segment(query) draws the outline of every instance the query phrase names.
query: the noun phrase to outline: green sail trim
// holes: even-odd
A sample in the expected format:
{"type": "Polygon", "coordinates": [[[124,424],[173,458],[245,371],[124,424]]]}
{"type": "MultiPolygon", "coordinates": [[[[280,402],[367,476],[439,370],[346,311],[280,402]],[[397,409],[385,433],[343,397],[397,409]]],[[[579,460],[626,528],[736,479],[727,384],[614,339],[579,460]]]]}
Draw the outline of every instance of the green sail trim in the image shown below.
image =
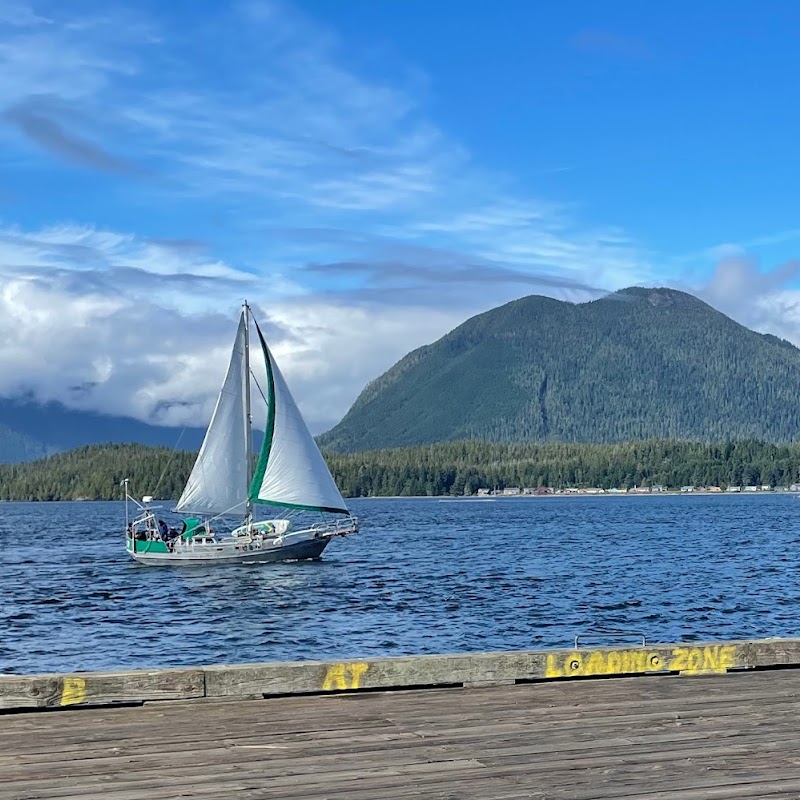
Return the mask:
{"type": "Polygon", "coordinates": [[[338,508],[296,504],[260,499],[258,495],[262,485],[268,464],[274,436],[275,420],[276,411],[273,367],[269,350],[257,321],[253,320],[257,331],[266,363],[268,411],[265,434],[248,495],[248,501],[253,504],[268,505],[292,509],[301,510],[349,514],[347,508],[338,508]]]}
{"type": "Polygon", "coordinates": [[[262,505],[269,505],[286,508],[300,510],[316,511],[332,513],[341,513],[350,515],[350,511],[345,508],[324,507],[318,506],[297,504],[275,501],[256,499],[253,501],[262,505]]]}
{"type": "Polygon", "coordinates": [[[248,494],[248,502],[253,503],[260,503],[258,496],[265,474],[273,441],[275,422],[275,398],[274,379],[272,363],[268,348],[257,322],[253,319],[261,345],[266,365],[268,409],[265,433],[255,470],[248,494]]]}

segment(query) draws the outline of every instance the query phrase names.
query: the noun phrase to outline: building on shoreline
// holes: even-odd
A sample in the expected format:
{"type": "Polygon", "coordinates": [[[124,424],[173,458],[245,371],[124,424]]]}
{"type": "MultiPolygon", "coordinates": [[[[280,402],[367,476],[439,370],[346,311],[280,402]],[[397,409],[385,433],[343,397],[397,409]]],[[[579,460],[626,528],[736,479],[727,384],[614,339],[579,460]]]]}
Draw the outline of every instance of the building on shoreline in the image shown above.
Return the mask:
{"type": "Polygon", "coordinates": [[[723,487],[718,485],[698,486],[688,484],[680,487],[671,487],[661,484],[655,484],[651,486],[634,486],[629,488],[613,487],[561,487],[557,488],[546,486],[536,487],[508,487],[501,489],[477,488],[477,496],[541,496],[564,495],[621,495],[630,494],[634,495],[649,494],[704,494],[735,493],[800,492],[800,483],[794,483],[787,487],[773,487],[768,484],[750,484],[743,486],[733,484],[723,487]]]}

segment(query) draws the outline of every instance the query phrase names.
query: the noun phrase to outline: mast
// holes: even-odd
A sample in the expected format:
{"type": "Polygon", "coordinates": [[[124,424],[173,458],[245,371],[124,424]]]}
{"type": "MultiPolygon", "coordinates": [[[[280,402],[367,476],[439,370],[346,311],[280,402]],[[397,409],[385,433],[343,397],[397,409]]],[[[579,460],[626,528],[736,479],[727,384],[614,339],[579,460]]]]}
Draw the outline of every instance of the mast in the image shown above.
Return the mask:
{"type": "Polygon", "coordinates": [[[246,300],[243,305],[245,354],[244,356],[245,412],[246,457],[247,465],[247,478],[248,496],[245,509],[246,520],[248,524],[252,517],[252,504],[249,498],[249,486],[252,479],[253,460],[252,455],[252,428],[250,382],[249,326],[249,306],[246,300]]]}

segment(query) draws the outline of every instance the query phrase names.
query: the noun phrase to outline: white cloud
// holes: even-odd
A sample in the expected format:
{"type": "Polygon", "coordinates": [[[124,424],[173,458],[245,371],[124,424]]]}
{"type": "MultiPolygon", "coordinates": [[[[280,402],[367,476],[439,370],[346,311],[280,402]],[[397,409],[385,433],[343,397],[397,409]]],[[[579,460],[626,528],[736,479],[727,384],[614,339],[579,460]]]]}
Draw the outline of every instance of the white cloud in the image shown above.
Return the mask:
{"type": "Polygon", "coordinates": [[[460,311],[410,307],[354,306],[339,301],[308,298],[291,291],[276,303],[275,285],[220,265],[207,280],[205,262],[189,249],[172,252],[169,273],[152,245],[129,236],[87,229],[63,227],[26,234],[18,230],[0,232],[0,395],[31,392],[41,400],[57,399],[73,407],[120,413],[164,424],[199,424],[209,415],[227,363],[241,295],[247,295],[312,428],[319,431],[336,421],[366,382],[407,351],[437,337],[460,321],[460,311]],[[85,248],[90,265],[67,271],[53,263],[67,247],[85,248]],[[133,272],[125,263],[138,264],[133,272]]]}
{"type": "Polygon", "coordinates": [[[94,171],[113,188],[124,182],[125,192],[103,191],[87,206],[65,206],[58,219],[24,227],[9,219],[0,229],[0,395],[30,388],[42,399],[166,422],[203,423],[213,403],[228,353],[238,305],[247,296],[258,308],[284,372],[312,426],[318,429],[339,419],[364,385],[408,351],[443,334],[472,314],[531,291],[584,300],[593,288],[610,290],[647,280],[652,273],[648,254],[631,237],[611,226],[583,223],[574,208],[513,188],[509,178],[482,168],[460,142],[434,124],[417,95],[418,79],[378,80],[352,67],[348,44],[289,5],[267,2],[221,4],[207,15],[146,17],[142,11],[109,9],[101,16],[81,17],[70,4],[43,3],[4,5],[7,27],[0,41],[0,149],[4,163],[46,174],[61,167],[94,171]],[[160,216],[200,219],[189,234],[200,241],[165,238],[160,216]],[[101,224],[91,216],[106,203],[115,209],[115,225],[101,224]],[[204,222],[216,214],[225,219],[218,229],[204,222]]]}
{"type": "Polygon", "coordinates": [[[699,288],[698,294],[711,305],[742,324],[754,330],[779,336],[800,347],[800,290],[791,287],[800,279],[800,261],[789,261],[769,269],[763,270],[756,259],[742,255],[723,258],[718,263],[711,278],[699,288]]]}
{"type": "Polygon", "coordinates": [[[71,406],[129,415],[166,424],[198,424],[208,418],[223,374],[241,300],[247,296],[257,309],[262,324],[313,428],[320,430],[340,416],[364,383],[410,348],[441,334],[457,321],[457,313],[405,308],[357,308],[342,302],[313,299],[280,274],[253,276],[209,257],[194,242],[153,242],[125,234],[66,224],[27,233],[18,227],[0,227],[0,395],[32,392],[41,400],[57,399],[71,406]]]}
{"type": "Polygon", "coordinates": [[[294,335],[271,347],[293,392],[302,402],[302,409],[312,427],[319,432],[335,424],[367,383],[411,350],[433,341],[463,321],[463,310],[410,306],[396,307],[375,305],[356,307],[342,302],[294,302],[270,311],[270,318],[294,335]]]}

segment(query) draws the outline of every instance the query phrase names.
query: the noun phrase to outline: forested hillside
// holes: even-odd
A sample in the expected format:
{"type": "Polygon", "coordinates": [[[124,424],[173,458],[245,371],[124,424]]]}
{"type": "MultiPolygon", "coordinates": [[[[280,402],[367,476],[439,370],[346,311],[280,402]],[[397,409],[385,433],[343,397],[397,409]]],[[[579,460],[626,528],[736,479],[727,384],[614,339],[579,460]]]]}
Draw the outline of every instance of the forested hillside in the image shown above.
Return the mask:
{"type": "Polygon", "coordinates": [[[318,440],[328,449],[345,452],[467,439],[501,442],[622,442],[652,438],[719,440],[752,438],[776,442],[800,439],[800,350],[784,340],[750,331],[694,297],[676,290],[631,288],[583,305],[537,296],[526,297],[470,319],[437,342],[414,351],[365,388],[343,420],[318,440]]]}
{"type": "Polygon", "coordinates": [[[151,494],[160,498],[176,498],[181,494],[197,453],[138,445],[92,445],[24,464],[0,464],[0,500],[62,500],[85,499],[121,499],[124,495],[119,483],[129,477],[131,491],[139,495],[151,494]]]}
{"type": "MultiPolygon", "coordinates": [[[[327,454],[328,464],[345,497],[412,495],[473,495],[480,488],[497,489],[548,486],[554,488],[580,487],[627,488],[660,484],[676,488],[688,484],[697,486],[758,485],[787,486],[800,479],[800,444],[776,445],[754,441],[716,443],[653,441],[604,445],[554,443],[509,445],[471,441],[353,454],[327,454]]],[[[178,499],[195,459],[195,453],[134,445],[90,446],[28,464],[0,465],[0,500],[121,499],[120,480],[129,478],[135,495],[152,494],[162,499],[178,499]]]]}

